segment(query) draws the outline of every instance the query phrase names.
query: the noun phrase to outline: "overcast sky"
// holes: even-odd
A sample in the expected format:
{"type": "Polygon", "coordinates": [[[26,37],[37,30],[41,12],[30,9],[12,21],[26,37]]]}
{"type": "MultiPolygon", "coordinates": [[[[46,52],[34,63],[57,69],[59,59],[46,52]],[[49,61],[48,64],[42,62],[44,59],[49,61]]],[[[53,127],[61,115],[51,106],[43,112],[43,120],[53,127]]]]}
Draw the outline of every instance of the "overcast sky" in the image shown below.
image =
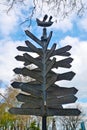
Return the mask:
{"type": "MultiPolygon", "coordinates": [[[[17,8],[14,7],[7,15],[4,10],[8,7],[5,5],[0,4],[0,49],[0,79],[5,85],[6,83],[10,84],[10,82],[13,78],[13,74],[14,74],[12,70],[17,67],[23,66],[22,65],[20,62],[16,61],[14,57],[21,53],[15,48],[18,46],[25,45],[24,41],[28,39],[27,38],[24,32],[24,31],[26,28],[31,29],[29,30],[40,38],[42,34],[42,28],[38,27],[37,27],[35,19],[37,17],[42,18],[43,15],[41,16],[38,10],[35,14],[32,20],[32,23],[30,28],[28,28],[29,22],[28,24],[29,20],[27,23],[21,25],[22,22],[30,16],[30,14],[24,9],[31,9],[27,11],[30,11],[31,11],[33,4],[27,0],[26,1],[26,7],[24,5],[20,6],[17,8]],[[27,3],[28,1],[28,5],[27,3]]],[[[62,84],[67,87],[68,86],[72,87],[76,87],[78,90],[77,96],[78,98],[77,102],[83,104],[83,106],[87,106],[87,13],[82,17],[78,17],[73,13],[71,16],[63,20],[57,20],[57,19],[59,19],[54,17],[54,22],[53,26],[48,30],[53,30],[53,38],[52,43],[56,42],[58,46],[56,47],[62,47],[66,45],[71,45],[72,47],[72,49],[70,51],[72,55],[71,55],[74,59],[73,63],[72,64],[72,68],[69,70],[73,70],[76,74],[76,75],[71,82],[69,82],[67,81],[59,84],[63,85],[62,84]],[[57,22],[55,22],[55,20],[56,18],[57,22]]],[[[3,86],[1,83],[1,92],[3,92],[3,86]]],[[[46,11],[44,8],[44,13],[45,15],[46,11]]],[[[67,71],[69,71],[68,68],[67,71]]]]}

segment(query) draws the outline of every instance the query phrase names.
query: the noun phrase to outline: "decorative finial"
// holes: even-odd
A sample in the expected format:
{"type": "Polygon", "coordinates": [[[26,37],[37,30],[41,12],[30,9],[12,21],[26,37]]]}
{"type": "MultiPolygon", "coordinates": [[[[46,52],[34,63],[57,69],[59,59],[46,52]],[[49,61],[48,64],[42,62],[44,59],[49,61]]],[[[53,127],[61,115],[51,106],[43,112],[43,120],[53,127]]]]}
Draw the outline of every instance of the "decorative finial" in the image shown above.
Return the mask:
{"type": "Polygon", "coordinates": [[[44,22],[47,20],[48,16],[49,15],[45,15],[43,19],[43,23],[44,22]]]}
{"type": "Polygon", "coordinates": [[[44,27],[48,27],[52,25],[54,23],[50,20],[52,20],[52,16],[50,16],[48,21],[46,21],[48,17],[48,15],[46,14],[43,19],[42,21],[38,19],[36,19],[38,26],[44,27]]]}

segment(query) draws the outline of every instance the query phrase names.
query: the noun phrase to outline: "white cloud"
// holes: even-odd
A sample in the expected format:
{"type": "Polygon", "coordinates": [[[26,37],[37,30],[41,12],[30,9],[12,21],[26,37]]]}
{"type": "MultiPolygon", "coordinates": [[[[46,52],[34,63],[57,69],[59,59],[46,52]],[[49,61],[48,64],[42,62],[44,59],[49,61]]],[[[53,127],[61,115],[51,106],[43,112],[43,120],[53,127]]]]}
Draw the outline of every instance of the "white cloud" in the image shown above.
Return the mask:
{"type": "Polygon", "coordinates": [[[60,21],[54,22],[53,26],[51,27],[54,29],[60,30],[64,32],[66,32],[70,30],[72,30],[73,26],[72,21],[71,20],[66,18],[66,19],[60,21]]]}
{"type": "Polygon", "coordinates": [[[20,61],[20,63],[17,61],[16,60],[14,57],[17,56],[18,53],[20,53],[16,48],[17,46],[22,45],[23,45],[23,42],[17,41],[15,42],[11,40],[3,40],[1,41],[0,42],[0,80],[10,82],[11,79],[13,79],[13,74],[14,74],[12,70],[17,67],[19,66],[20,67],[22,65],[20,61]]]}
{"type": "Polygon", "coordinates": [[[12,11],[12,13],[6,14],[5,13],[1,14],[0,18],[1,16],[0,23],[0,31],[3,36],[6,37],[10,34],[15,31],[15,26],[16,28],[18,18],[17,18],[16,14],[12,11]]]}

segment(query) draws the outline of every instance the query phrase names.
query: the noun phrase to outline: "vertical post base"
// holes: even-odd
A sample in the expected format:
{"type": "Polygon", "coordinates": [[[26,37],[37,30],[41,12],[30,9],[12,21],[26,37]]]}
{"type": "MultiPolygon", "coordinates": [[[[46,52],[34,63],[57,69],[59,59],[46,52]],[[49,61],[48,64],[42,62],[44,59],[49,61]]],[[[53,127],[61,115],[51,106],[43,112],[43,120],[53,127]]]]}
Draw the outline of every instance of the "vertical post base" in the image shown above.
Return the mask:
{"type": "Polygon", "coordinates": [[[44,116],[42,118],[42,130],[47,130],[46,118],[48,117],[44,116]]]}

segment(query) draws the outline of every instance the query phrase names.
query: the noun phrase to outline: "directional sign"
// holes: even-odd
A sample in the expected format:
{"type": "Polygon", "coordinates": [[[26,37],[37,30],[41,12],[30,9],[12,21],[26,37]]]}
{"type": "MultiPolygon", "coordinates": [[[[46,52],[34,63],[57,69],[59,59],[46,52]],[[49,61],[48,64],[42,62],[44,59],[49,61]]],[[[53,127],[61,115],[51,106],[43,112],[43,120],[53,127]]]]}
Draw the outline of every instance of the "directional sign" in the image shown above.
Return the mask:
{"type": "Polygon", "coordinates": [[[21,89],[22,87],[20,86],[24,86],[26,90],[28,87],[30,90],[30,88],[34,90],[38,90],[40,92],[42,89],[42,85],[37,83],[37,85],[35,81],[31,81],[33,82],[14,82],[11,84],[14,88],[18,88],[21,89]]]}
{"type": "Polygon", "coordinates": [[[25,46],[19,46],[16,48],[20,51],[31,52],[33,51],[29,48],[25,46]]]}
{"type": "Polygon", "coordinates": [[[15,60],[22,61],[24,62],[26,59],[25,60],[24,56],[21,56],[19,55],[15,57],[17,59],[15,60]]]}
{"type": "Polygon", "coordinates": [[[27,69],[29,68],[23,67],[25,68],[15,68],[13,71],[17,74],[22,74],[24,76],[29,76],[33,78],[42,83],[43,81],[43,80],[42,76],[34,72],[33,74],[32,70],[27,69]]]}
{"type": "Polygon", "coordinates": [[[14,108],[16,107],[9,109],[9,112],[12,114],[25,115],[32,115],[41,116],[42,114],[42,113],[41,109],[36,108],[38,109],[31,108],[33,109],[29,108],[31,109],[27,108],[14,108]]]}
{"type": "Polygon", "coordinates": [[[21,105],[21,108],[41,108],[42,106],[42,105],[39,101],[39,103],[32,101],[31,102],[27,102],[26,104],[26,102],[21,105]]]}
{"type": "MultiPolygon", "coordinates": [[[[14,58],[16,58],[16,60],[25,62],[24,65],[27,65],[25,66],[32,64],[33,63],[34,65],[33,61],[29,60],[30,59],[27,60],[24,55],[22,56],[18,55],[14,58]]],[[[40,55],[39,57],[34,58],[34,60],[38,61],[42,60],[41,59],[40,55]]]]}
{"type": "Polygon", "coordinates": [[[55,85],[53,85],[47,89],[47,97],[58,96],[63,96],[76,94],[78,90],[76,88],[72,87],[68,88],[64,87],[58,87],[58,86],[54,84],[55,85]]]}
{"type": "Polygon", "coordinates": [[[42,87],[40,84],[34,84],[34,82],[31,83],[33,84],[29,83],[15,82],[14,81],[11,85],[13,86],[13,88],[21,89],[23,91],[31,94],[38,97],[41,97],[41,93],[42,87]]]}
{"type": "Polygon", "coordinates": [[[55,55],[66,56],[70,56],[70,53],[66,51],[69,51],[71,48],[71,46],[69,45],[66,46],[56,50],[55,51],[53,54],[53,57],[55,55]]]}
{"type": "Polygon", "coordinates": [[[29,102],[33,101],[39,103],[40,102],[41,104],[42,100],[43,99],[36,97],[31,96],[33,95],[27,95],[19,93],[16,97],[18,101],[23,102],[29,102]]]}
{"type": "Polygon", "coordinates": [[[42,69],[42,63],[38,60],[37,60],[28,54],[26,52],[24,55],[25,59],[26,59],[30,62],[36,65],[36,66],[40,66],[38,67],[42,69]]]}
{"type": "Polygon", "coordinates": [[[28,36],[37,43],[41,46],[42,46],[42,45],[41,41],[28,30],[25,31],[25,32],[27,36],[28,36]]]}
{"type": "Polygon", "coordinates": [[[71,67],[70,63],[74,60],[73,59],[69,57],[69,58],[64,59],[56,62],[53,67],[56,68],[60,67],[69,68],[71,67]]]}
{"type": "MultiPolygon", "coordinates": [[[[78,116],[81,112],[77,109],[54,109],[56,108],[52,109],[54,108],[50,108],[46,110],[48,111],[45,113],[46,116],[56,116],[54,115],[59,116],[78,116]]],[[[41,109],[36,108],[38,109],[31,108],[33,109],[29,108],[31,109],[27,108],[12,108],[8,111],[13,114],[27,115],[31,115],[42,116],[45,114],[41,111],[41,109]]]]}
{"type": "Polygon", "coordinates": [[[72,71],[60,74],[56,74],[58,73],[52,71],[51,69],[47,75],[47,81],[49,81],[51,77],[53,77],[57,76],[57,77],[56,81],[63,80],[72,80],[75,75],[74,71],[73,73],[72,71]]]}
{"type": "Polygon", "coordinates": [[[31,42],[27,40],[26,42],[25,40],[26,45],[34,52],[39,53],[37,54],[42,55],[41,51],[39,51],[39,49],[34,46],[31,42]]]}
{"type": "Polygon", "coordinates": [[[75,75],[75,73],[71,71],[70,72],[62,73],[64,74],[59,74],[57,78],[57,81],[64,80],[72,80],[75,75]]]}
{"type": "Polygon", "coordinates": [[[71,71],[66,73],[61,74],[57,74],[54,72],[50,71],[47,76],[47,82],[46,89],[50,87],[52,85],[57,81],[64,80],[72,80],[75,75],[75,73],[71,71]]]}
{"type": "MultiPolygon", "coordinates": [[[[28,61],[23,54],[23,56],[22,56],[18,55],[14,58],[16,58],[16,60],[20,61],[25,62],[24,65],[29,65],[33,63],[32,61],[28,59],[28,61]]],[[[38,57],[33,59],[37,60],[35,61],[40,61],[40,57],[38,57]]]]}
{"type": "Polygon", "coordinates": [[[69,95],[71,96],[63,96],[62,98],[62,96],[58,98],[54,97],[56,98],[48,99],[47,101],[48,106],[49,105],[54,104],[52,105],[57,104],[63,104],[74,103],[77,99],[78,98],[73,95],[69,95]]]}
{"type": "Polygon", "coordinates": [[[52,108],[51,110],[51,108],[47,110],[47,116],[55,116],[53,115],[58,116],[76,116],[80,115],[81,112],[77,109],[57,109],[53,108],[55,109],[52,108]]]}
{"type": "MultiPolygon", "coordinates": [[[[43,104],[39,103],[37,105],[37,102],[27,102],[26,104],[26,102],[22,104],[21,107],[22,108],[41,108],[43,104]]],[[[49,108],[54,108],[58,109],[59,108],[63,108],[61,104],[57,104],[53,105],[51,104],[52,105],[47,104],[46,107],[49,108]]]]}
{"type": "Polygon", "coordinates": [[[33,63],[28,60],[23,56],[17,55],[15,58],[16,60],[24,62],[25,67],[26,66],[31,64],[33,63]]]}

